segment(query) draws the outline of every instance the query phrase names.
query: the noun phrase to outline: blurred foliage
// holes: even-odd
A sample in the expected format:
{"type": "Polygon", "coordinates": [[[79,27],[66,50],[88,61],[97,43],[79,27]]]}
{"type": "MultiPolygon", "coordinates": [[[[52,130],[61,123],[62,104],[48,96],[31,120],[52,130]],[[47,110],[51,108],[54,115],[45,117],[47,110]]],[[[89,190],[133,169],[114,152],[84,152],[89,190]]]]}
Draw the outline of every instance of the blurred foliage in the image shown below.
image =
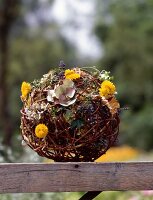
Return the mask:
{"type": "MultiPolygon", "coordinates": [[[[1,193],[0,200],[29,200],[27,199],[37,200],[37,199],[41,200],[45,199],[46,200],[78,200],[84,194],[81,192],[70,192],[61,192],[59,193],[43,193],[35,194],[37,193],[29,194],[2,194],[1,193]]],[[[149,191],[144,191],[136,192],[138,191],[130,192],[132,191],[126,192],[122,191],[112,192],[107,192],[105,191],[99,194],[94,200],[152,200],[153,198],[153,191],[151,190],[149,191]]]]}
{"type": "Polygon", "coordinates": [[[115,81],[118,88],[118,96],[122,107],[129,105],[130,111],[124,111],[121,115],[122,120],[121,121],[121,141],[130,143],[144,149],[149,149],[153,148],[153,134],[152,136],[153,125],[152,121],[153,117],[153,61],[152,57],[153,53],[153,22],[152,24],[153,16],[153,0],[149,0],[145,1],[141,0],[126,1],[118,0],[110,0],[106,3],[103,1],[97,1],[98,8],[97,21],[95,27],[95,32],[101,42],[104,49],[104,57],[99,61],[99,65],[111,71],[115,78],[115,81]],[[102,9],[105,3],[105,15],[103,14],[102,9]]]}
{"type": "MultiPolygon", "coordinates": [[[[0,35],[0,44],[3,44],[3,46],[0,51],[0,62],[0,67],[0,73],[1,85],[0,90],[2,94],[0,101],[1,109],[5,107],[4,111],[1,110],[0,130],[1,134],[0,140],[1,144],[0,153],[8,163],[14,160],[14,158],[9,158],[5,145],[8,145],[7,149],[13,149],[14,156],[21,156],[20,154],[22,151],[21,141],[21,137],[19,137],[20,117],[20,110],[22,106],[20,99],[21,91],[20,93],[20,88],[22,81],[28,81],[30,82],[37,78],[41,78],[43,74],[47,73],[52,67],[58,67],[59,60],[64,60],[67,64],[71,65],[76,59],[76,55],[75,48],[61,35],[59,26],[53,21],[50,21],[44,18],[43,14],[45,9],[52,6],[53,1],[49,0],[45,1],[45,2],[29,0],[30,1],[21,1],[18,0],[14,1],[15,5],[18,8],[16,12],[16,17],[13,22],[11,21],[11,28],[10,26],[10,21],[11,13],[8,19],[3,24],[3,21],[0,21],[1,28],[0,35]],[[31,25],[28,16],[33,16],[36,20],[34,26],[31,25]],[[3,37],[5,30],[6,26],[10,27],[7,31],[7,36],[5,36],[5,43],[3,43],[4,37],[3,37]],[[8,49],[4,52],[3,53],[3,49],[4,49],[8,49]],[[5,58],[7,58],[7,62],[5,62],[5,58]],[[8,129],[9,125],[12,128],[8,129]]],[[[8,14],[7,13],[15,10],[13,2],[11,8],[6,6],[13,1],[6,0],[8,1],[1,1],[0,8],[1,13],[5,13],[1,16],[5,19],[8,14]]]]}
{"type": "MultiPolygon", "coordinates": [[[[10,106],[10,110],[12,110],[12,114],[14,117],[19,115],[18,114],[19,108],[21,105],[19,97],[20,97],[20,86],[23,80],[24,81],[33,81],[34,79],[41,78],[43,74],[47,73],[52,67],[58,67],[58,62],[60,58],[70,62],[72,57],[74,56],[73,51],[70,52],[70,47],[62,37],[56,35],[54,38],[49,40],[45,38],[40,35],[38,35],[38,36],[18,38],[12,41],[10,61],[10,66],[8,76],[8,81],[9,85],[13,85],[15,87],[13,87],[10,95],[14,96],[14,104],[16,104],[16,106],[10,106]]],[[[12,99],[13,101],[13,96],[12,99]]]]}
{"type": "Polygon", "coordinates": [[[98,196],[94,199],[97,200],[152,200],[153,198],[153,191],[149,191],[147,194],[147,191],[135,192],[125,192],[121,191],[123,192],[103,192],[98,196]]]}

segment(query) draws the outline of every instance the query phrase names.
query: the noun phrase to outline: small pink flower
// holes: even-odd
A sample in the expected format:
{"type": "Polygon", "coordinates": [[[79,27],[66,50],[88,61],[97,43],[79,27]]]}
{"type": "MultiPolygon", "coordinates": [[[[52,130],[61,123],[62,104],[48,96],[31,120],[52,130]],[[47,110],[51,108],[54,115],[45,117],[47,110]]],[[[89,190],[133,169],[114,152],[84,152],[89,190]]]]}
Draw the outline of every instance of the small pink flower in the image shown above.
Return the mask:
{"type": "Polygon", "coordinates": [[[142,194],[145,196],[153,196],[153,190],[144,190],[146,191],[142,191],[142,194]]]}
{"type": "Polygon", "coordinates": [[[139,200],[138,196],[134,196],[128,199],[129,200],[139,200]]]}

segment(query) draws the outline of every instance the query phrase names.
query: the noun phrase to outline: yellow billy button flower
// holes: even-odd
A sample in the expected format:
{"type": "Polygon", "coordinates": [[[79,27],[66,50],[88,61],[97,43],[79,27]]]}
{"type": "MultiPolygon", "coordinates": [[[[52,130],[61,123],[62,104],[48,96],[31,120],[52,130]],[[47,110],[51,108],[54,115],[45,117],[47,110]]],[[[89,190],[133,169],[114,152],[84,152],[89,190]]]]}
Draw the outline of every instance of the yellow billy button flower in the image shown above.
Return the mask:
{"type": "Polygon", "coordinates": [[[21,86],[21,91],[23,99],[24,98],[26,98],[28,94],[31,90],[31,86],[30,83],[24,82],[23,82],[21,86]]]}
{"type": "Polygon", "coordinates": [[[48,133],[48,127],[44,124],[38,124],[35,129],[35,134],[38,138],[42,138],[46,137],[46,136],[48,133]]]}
{"type": "Polygon", "coordinates": [[[71,79],[71,80],[75,79],[80,78],[80,74],[77,73],[73,70],[68,69],[66,70],[65,71],[65,75],[66,79],[71,79]]]}
{"type": "Polygon", "coordinates": [[[111,82],[107,80],[106,80],[102,82],[101,87],[99,90],[99,93],[101,97],[109,98],[110,97],[114,95],[116,91],[116,89],[115,85],[111,82]]]}

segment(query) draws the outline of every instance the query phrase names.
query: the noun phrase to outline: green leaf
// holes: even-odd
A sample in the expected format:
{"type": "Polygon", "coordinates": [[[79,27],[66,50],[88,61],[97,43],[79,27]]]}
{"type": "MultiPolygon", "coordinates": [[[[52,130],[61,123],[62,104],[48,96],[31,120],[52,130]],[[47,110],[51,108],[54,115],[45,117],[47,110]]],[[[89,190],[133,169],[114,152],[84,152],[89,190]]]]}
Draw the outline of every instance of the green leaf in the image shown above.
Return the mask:
{"type": "Polygon", "coordinates": [[[67,110],[65,114],[64,115],[65,118],[67,122],[70,122],[71,118],[72,118],[73,114],[71,110],[67,110]]]}
{"type": "Polygon", "coordinates": [[[73,129],[78,128],[78,129],[82,127],[84,123],[85,122],[81,119],[76,119],[78,120],[73,120],[71,123],[71,128],[73,129]]]}

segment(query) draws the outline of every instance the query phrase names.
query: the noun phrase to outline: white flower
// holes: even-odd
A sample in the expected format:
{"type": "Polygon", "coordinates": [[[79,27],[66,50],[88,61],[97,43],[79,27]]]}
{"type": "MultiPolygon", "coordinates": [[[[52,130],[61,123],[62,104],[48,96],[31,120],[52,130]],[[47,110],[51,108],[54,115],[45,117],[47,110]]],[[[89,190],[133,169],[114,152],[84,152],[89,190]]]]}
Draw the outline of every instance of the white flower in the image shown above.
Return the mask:
{"type": "Polygon", "coordinates": [[[99,75],[100,80],[104,80],[102,81],[106,80],[110,80],[114,77],[110,77],[110,72],[108,72],[104,70],[103,69],[99,75]]]}
{"type": "Polygon", "coordinates": [[[72,80],[66,79],[64,80],[62,85],[55,86],[54,90],[49,90],[48,92],[47,99],[48,101],[57,103],[63,106],[68,106],[72,104],[77,100],[75,99],[71,99],[74,97],[75,93],[74,82],[72,80]]]}

